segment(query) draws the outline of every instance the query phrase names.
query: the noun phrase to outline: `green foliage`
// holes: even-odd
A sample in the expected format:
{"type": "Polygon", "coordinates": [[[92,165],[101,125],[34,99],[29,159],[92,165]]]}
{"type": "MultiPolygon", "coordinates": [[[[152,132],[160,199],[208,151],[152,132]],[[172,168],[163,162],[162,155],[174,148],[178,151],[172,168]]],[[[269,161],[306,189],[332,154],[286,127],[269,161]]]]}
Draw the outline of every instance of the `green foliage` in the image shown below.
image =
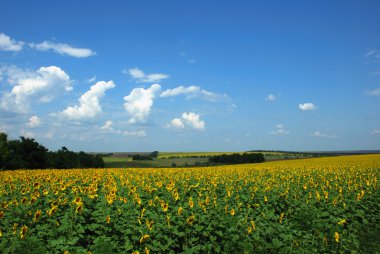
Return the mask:
{"type": "Polygon", "coordinates": [[[20,140],[8,140],[6,134],[0,132],[0,169],[34,169],[57,168],[67,169],[70,168],[104,168],[104,162],[102,156],[98,155],[92,155],[82,152],[76,153],[64,147],[56,152],[50,152],[43,146],[33,139],[30,138],[20,137],[20,140]]]}

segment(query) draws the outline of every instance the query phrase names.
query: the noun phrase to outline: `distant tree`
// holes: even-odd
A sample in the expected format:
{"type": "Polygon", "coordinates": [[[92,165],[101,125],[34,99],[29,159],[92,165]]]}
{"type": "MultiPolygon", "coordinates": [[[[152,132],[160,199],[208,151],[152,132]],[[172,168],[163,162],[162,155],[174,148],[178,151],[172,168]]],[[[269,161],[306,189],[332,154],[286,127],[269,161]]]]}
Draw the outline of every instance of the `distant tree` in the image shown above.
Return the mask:
{"type": "Polygon", "coordinates": [[[53,158],[52,159],[52,167],[54,168],[67,169],[71,168],[75,168],[80,165],[79,164],[78,157],[76,153],[71,151],[64,146],[56,152],[51,154],[53,158]]]}
{"type": "Polygon", "coordinates": [[[132,160],[151,160],[153,159],[149,156],[147,156],[139,154],[136,154],[132,156],[132,160]]]}
{"type": "Polygon", "coordinates": [[[265,161],[264,155],[261,153],[244,153],[242,154],[236,153],[232,154],[228,155],[224,154],[210,157],[208,162],[215,164],[233,164],[252,163],[257,163],[265,161]]]}
{"type": "Polygon", "coordinates": [[[157,158],[159,153],[159,151],[155,151],[151,153],[150,156],[152,158],[157,158]]]}
{"type": "Polygon", "coordinates": [[[7,160],[9,155],[9,151],[8,142],[7,134],[3,133],[0,133],[0,169],[3,169],[7,160]]]}
{"type": "Polygon", "coordinates": [[[8,143],[8,155],[6,160],[4,164],[4,168],[11,169],[21,169],[25,168],[32,169],[43,169],[47,167],[48,157],[48,150],[43,146],[34,140],[30,138],[20,137],[21,140],[10,140],[8,143]]]}
{"type": "Polygon", "coordinates": [[[94,163],[93,167],[96,168],[104,168],[105,166],[104,160],[103,159],[101,155],[96,155],[94,158],[94,163]]]}
{"type": "Polygon", "coordinates": [[[94,156],[87,154],[82,151],[80,151],[77,155],[79,164],[78,167],[83,168],[89,168],[94,167],[94,156]]]}
{"type": "Polygon", "coordinates": [[[21,144],[21,155],[23,158],[25,162],[25,166],[26,168],[35,169],[43,169],[47,167],[48,153],[48,149],[34,140],[30,138],[20,137],[21,139],[20,146],[21,144]]]}

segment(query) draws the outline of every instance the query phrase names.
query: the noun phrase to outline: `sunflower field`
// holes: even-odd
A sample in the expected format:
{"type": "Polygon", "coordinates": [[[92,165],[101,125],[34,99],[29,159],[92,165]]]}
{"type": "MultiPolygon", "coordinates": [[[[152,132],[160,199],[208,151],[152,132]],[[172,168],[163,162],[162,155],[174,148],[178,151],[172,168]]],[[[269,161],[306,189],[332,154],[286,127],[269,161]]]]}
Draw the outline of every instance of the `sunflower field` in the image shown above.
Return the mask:
{"type": "Polygon", "coordinates": [[[314,253],[375,253],[380,250],[380,194],[378,181],[380,176],[380,155],[358,155],[321,158],[213,167],[181,168],[37,170],[0,171],[0,253],[95,253],[314,253]]]}

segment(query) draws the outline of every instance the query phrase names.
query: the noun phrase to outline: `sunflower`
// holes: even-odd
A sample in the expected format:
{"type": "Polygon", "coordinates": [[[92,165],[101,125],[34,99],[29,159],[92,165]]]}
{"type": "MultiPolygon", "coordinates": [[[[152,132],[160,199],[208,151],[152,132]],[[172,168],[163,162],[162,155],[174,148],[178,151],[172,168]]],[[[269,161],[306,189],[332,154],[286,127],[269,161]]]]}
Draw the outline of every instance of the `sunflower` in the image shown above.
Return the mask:
{"type": "Polygon", "coordinates": [[[192,225],[195,220],[195,216],[193,215],[191,215],[187,220],[187,224],[190,225],[192,225]]]}
{"type": "Polygon", "coordinates": [[[194,204],[194,203],[191,197],[190,196],[189,203],[190,208],[193,208],[194,204]]]}
{"type": "Polygon", "coordinates": [[[336,224],[341,225],[343,225],[347,223],[347,220],[345,219],[343,219],[336,224]]]}
{"type": "Polygon", "coordinates": [[[139,241],[140,244],[144,243],[144,242],[150,238],[150,236],[146,234],[142,236],[139,241]]]}
{"type": "Polygon", "coordinates": [[[165,212],[169,211],[168,210],[168,206],[169,207],[167,203],[164,203],[160,206],[162,206],[162,210],[165,212]]]}
{"type": "Polygon", "coordinates": [[[77,197],[73,200],[73,204],[74,202],[77,206],[78,205],[82,202],[81,197],[77,197]]]}
{"type": "Polygon", "coordinates": [[[149,230],[152,230],[152,225],[153,227],[154,220],[149,221],[147,218],[146,223],[146,224],[149,230]]]}
{"type": "Polygon", "coordinates": [[[108,216],[107,214],[106,219],[107,224],[110,224],[111,219],[109,215],[108,216]]]}
{"type": "Polygon", "coordinates": [[[23,239],[25,238],[26,234],[27,230],[28,232],[28,228],[25,224],[24,226],[22,226],[20,233],[20,238],[23,239]]]}
{"type": "Polygon", "coordinates": [[[47,211],[47,214],[50,218],[53,214],[54,216],[54,214],[58,209],[58,207],[57,206],[53,206],[50,210],[47,211]]]}
{"type": "Polygon", "coordinates": [[[77,207],[75,211],[75,213],[81,213],[83,209],[84,204],[82,203],[84,202],[80,202],[80,203],[77,207]]]}
{"type": "Polygon", "coordinates": [[[41,210],[37,210],[34,216],[33,220],[34,222],[38,222],[38,221],[42,214],[41,210]]]}
{"type": "Polygon", "coordinates": [[[340,236],[338,232],[335,232],[334,235],[335,241],[338,242],[340,241],[340,236]]]}

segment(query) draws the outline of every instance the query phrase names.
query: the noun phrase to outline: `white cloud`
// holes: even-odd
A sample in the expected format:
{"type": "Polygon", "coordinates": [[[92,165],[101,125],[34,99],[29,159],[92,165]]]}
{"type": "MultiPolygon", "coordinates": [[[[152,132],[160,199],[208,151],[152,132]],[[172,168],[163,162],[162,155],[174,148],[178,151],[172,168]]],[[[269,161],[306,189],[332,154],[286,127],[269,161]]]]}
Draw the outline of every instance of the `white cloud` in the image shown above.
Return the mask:
{"type": "Polygon", "coordinates": [[[79,101],[80,105],[77,105],[73,107],[69,106],[65,110],[61,112],[61,115],[66,118],[72,120],[82,120],[89,119],[93,118],[103,111],[100,104],[100,100],[105,94],[106,90],[116,87],[113,81],[104,82],[106,81],[99,81],[92,86],[89,90],[80,97],[79,101]]]}
{"type": "Polygon", "coordinates": [[[313,111],[317,109],[316,105],[315,105],[312,103],[308,102],[308,103],[299,104],[299,109],[303,111],[313,111]]]}
{"type": "Polygon", "coordinates": [[[64,91],[67,92],[73,90],[71,78],[60,68],[56,66],[42,67],[35,71],[27,71],[19,69],[16,67],[13,66],[9,67],[3,67],[5,73],[8,77],[7,82],[13,87],[11,91],[4,93],[0,103],[0,108],[7,111],[24,113],[30,111],[30,103],[37,101],[43,103],[49,102],[64,91]]]}
{"type": "Polygon", "coordinates": [[[169,78],[169,75],[159,73],[147,74],[146,74],[141,70],[137,68],[132,68],[127,70],[123,70],[123,73],[129,75],[138,82],[141,83],[141,82],[146,83],[152,83],[161,81],[161,80],[169,78]]]}
{"type": "Polygon", "coordinates": [[[113,121],[109,120],[108,119],[105,123],[100,129],[103,130],[113,131],[114,130],[112,126],[113,125],[113,121]]]}
{"type": "Polygon", "coordinates": [[[370,134],[373,135],[379,135],[380,133],[380,131],[377,129],[375,129],[371,131],[370,134]]]}
{"type": "Polygon", "coordinates": [[[277,98],[278,97],[272,94],[268,94],[266,98],[264,99],[267,101],[275,101],[277,98]]]}
{"type": "Polygon", "coordinates": [[[156,93],[160,91],[161,87],[159,84],[153,84],[150,88],[146,89],[142,88],[134,88],[129,95],[124,97],[124,101],[125,101],[124,105],[125,109],[131,117],[128,122],[130,124],[141,123],[145,123],[150,113],[156,93]]]}
{"type": "Polygon", "coordinates": [[[96,75],[93,76],[93,77],[86,79],[86,83],[92,83],[96,81],[96,75]]]}
{"type": "Polygon", "coordinates": [[[168,97],[172,97],[182,95],[187,95],[187,99],[194,98],[199,98],[211,101],[216,101],[220,99],[226,99],[229,97],[225,94],[221,95],[221,94],[214,93],[201,88],[197,86],[190,86],[186,87],[184,86],[180,86],[172,89],[168,89],[164,91],[159,96],[163,98],[168,97]]]}
{"type": "Polygon", "coordinates": [[[180,118],[175,118],[171,120],[170,123],[169,123],[165,126],[168,128],[183,129],[185,126],[183,122],[180,118]]]}
{"type": "Polygon", "coordinates": [[[0,50],[5,51],[12,51],[17,52],[22,50],[23,48],[24,42],[20,41],[17,41],[12,39],[8,36],[3,33],[0,33],[0,50]]]}
{"type": "Polygon", "coordinates": [[[186,124],[190,125],[193,128],[199,130],[203,130],[205,126],[205,122],[201,120],[200,119],[200,115],[190,112],[186,112],[182,114],[182,118],[186,124]]]}
{"type": "Polygon", "coordinates": [[[276,125],[276,130],[270,133],[272,135],[285,135],[290,134],[290,131],[287,131],[284,126],[285,125],[279,124],[276,125]]]}
{"type": "Polygon", "coordinates": [[[124,136],[128,136],[143,137],[147,136],[146,132],[144,131],[146,130],[141,130],[137,131],[124,131],[123,134],[124,136]]]}
{"type": "Polygon", "coordinates": [[[376,61],[374,62],[380,61],[380,50],[372,49],[370,51],[369,49],[365,55],[365,57],[372,61],[376,61]]]}
{"type": "Polygon", "coordinates": [[[175,118],[170,121],[171,122],[166,125],[167,128],[182,129],[186,126],[196,130],[204,130],[205,126],[205,122],[200,119],[200,115],[195,113],[190,112],[186,112],[182,114],[181,118],[175,118]]]}
{"type": "Polygon", "coordinates": [[[380,88],[376,88],[378,89],[375,89],[367,91],[367,95],[370,96],[380,96],[380,88]]]}
{"type": "Polygon", "coordinates": [[[315,131],[315,132],[311,134],[311,136],[321,138],[337,138],[337,136],[335,135],[333,135],[322,133],[319,131],[315,131]]]}
{"type": "Polygon", "coordinates": [[[45,51],[52,50],[62,55],[66,55],[79,58],[83,58],[91,56],[96,55],[96,52],[92,51],[91,49],[83,48],[76,48],[69,45],[68,44],[58,43],[48,41],[44,41],[44,42],[37,44],[33,43],[29,43],[30,47],[39,51],[45,51]]]}
{"type": "Polygon", "coordinates": [[[28,121],[27,126],[29,126],[31,128],[35,128],[39,126],[40,126],[41,122],[40,118],[38,116],[34,115],[29,118],[29,123],[28,121]]]}

